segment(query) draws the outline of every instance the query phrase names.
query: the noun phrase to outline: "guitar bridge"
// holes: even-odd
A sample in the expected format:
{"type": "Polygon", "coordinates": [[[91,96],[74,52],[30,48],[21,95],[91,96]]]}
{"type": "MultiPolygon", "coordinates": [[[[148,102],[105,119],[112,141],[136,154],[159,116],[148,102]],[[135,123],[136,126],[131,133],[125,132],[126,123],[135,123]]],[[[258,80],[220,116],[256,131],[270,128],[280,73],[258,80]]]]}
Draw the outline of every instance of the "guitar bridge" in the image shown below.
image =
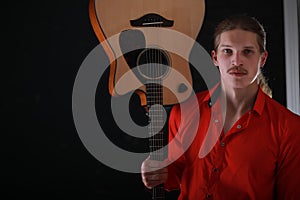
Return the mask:
{"type": "Polygon", "coordinates": [[[150,13],[143,16],[138,19],[130,20],[130,22],[131,26],[136,27],[172,27],[174,23],[174,21],[173,20],[169,20],[165,18],[160,15],[154,13],[150,13]]]}

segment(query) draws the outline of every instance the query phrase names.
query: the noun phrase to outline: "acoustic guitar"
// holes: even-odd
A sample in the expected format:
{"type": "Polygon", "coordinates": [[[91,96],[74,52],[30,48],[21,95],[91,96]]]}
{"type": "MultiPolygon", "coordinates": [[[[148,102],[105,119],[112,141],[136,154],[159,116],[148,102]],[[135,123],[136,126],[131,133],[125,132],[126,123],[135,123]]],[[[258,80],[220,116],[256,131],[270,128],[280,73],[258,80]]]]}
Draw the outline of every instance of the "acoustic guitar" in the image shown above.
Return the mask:
{"type": "MultiPolygon", "coordinates": [[[[168,49],[179,48],[188,55],[195,43],[173,38],[173,34],[166,34],[161,30],[168,30],[181,33],[191,38],[195,41],[198,35],[203,22],[205,6],[204,0],[90,0],[89,10],[90,20],[95,33],[110,61],[109,84],[108,82],[109,91],[112,96],[121,96],[133,91],[137,93],[141,100],[141,105],[146,107],[151,122],[148,127],[149,133],[150,159],[161,160],[165,159],[166,154],[161,150],[164,145],[164,134],[162,130],[164,119],[164,110],[163,106],[175,104],[185,101],[192,93],[192,79],[189,60],[168,49]],[[165,41],[169,41],[167,48],[162,45],[165,41]],[[174,71],[180,73],[179,77],[174,71]]],[[[164,185],[153,188],[152,199],[164,199],[164,185]]]]}

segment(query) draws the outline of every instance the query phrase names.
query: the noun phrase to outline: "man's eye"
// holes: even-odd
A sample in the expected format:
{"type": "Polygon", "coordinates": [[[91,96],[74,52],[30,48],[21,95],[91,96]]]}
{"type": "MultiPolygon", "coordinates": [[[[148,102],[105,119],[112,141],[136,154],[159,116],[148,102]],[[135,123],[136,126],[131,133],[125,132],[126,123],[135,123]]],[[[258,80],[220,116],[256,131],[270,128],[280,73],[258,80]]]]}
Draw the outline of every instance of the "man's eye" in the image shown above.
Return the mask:
{"type": "Polygon", "coordinates": [[[229,54],[233,52],[229,49],[224,49],[223,52],[227,54],[229,54]]]}
{"type": "Polygon", "coordinates": [[[253,52],[253,51],[249,49],[246,49],[243,51],[245,55],[247,55],[253,52]]]}

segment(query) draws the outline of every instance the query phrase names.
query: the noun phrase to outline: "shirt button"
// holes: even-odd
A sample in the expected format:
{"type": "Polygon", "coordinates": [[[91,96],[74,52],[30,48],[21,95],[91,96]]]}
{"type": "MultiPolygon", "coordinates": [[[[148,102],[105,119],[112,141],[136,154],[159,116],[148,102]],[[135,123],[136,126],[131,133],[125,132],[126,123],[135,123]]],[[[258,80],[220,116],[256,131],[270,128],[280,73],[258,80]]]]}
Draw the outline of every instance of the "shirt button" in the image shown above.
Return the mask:
{"type": "Polygon", "coordinates": [[[214,173],[218,172],[218,168],[214,167],[212,168],[214,169],[212,169],[214,173]]]}
{"type": "Polygon", "coordinates": [[[242,126],[241,125],[237,125],[237,129],[241,129],[242,126]]]}
{"type": "Polygon", "coordinates": [[[208,194],[210,193],[206,194],[206,199],[212,199],[212,194],[208,194]]]}
{"type": "Polygon", "coordinates": [[[224,141],[223,143],[222,141],[220,145],[222,146],[220,147],[222,147],[226,146],[225,145],[224,141]]]}

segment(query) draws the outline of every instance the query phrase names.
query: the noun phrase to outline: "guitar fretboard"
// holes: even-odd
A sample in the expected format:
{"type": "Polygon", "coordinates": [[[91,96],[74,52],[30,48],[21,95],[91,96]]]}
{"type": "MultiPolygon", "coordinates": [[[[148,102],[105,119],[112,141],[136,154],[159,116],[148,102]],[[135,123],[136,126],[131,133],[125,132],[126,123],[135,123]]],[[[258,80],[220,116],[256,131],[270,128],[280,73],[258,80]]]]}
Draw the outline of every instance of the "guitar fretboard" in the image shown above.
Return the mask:
{"type": "MultiPolygon", "coordinates": [[[[161,161],[165,159],[165,154],[163,149],[164,145],[164,135],[163,128],[165,120],[164,119],[164,114],[162,89],[161,80],[156,80],[146,85],[147,98],[149,121],[150,122],[148,127],[149,135],[150,158],[153,160],[159,160],[161,161]]],[[[165,193],[164,186],[163,184],[153,188],[152,193],[152,200],[161,200],[165,199],[165,193]]]]}
{"type": "Polygon", "coordinates": [[[157,83],[151,83],[146,85],[147,97],[148,110],[149,122],[148,130],[149,136],[150,158],[156,160],[163,160],[164,158],[164,153],[162,149],[164,145],[164,133],[162,129],[164,125],[164,109],[162,105],[162,87],[159,81],[160,80],[156,80],[157,83]]]}

